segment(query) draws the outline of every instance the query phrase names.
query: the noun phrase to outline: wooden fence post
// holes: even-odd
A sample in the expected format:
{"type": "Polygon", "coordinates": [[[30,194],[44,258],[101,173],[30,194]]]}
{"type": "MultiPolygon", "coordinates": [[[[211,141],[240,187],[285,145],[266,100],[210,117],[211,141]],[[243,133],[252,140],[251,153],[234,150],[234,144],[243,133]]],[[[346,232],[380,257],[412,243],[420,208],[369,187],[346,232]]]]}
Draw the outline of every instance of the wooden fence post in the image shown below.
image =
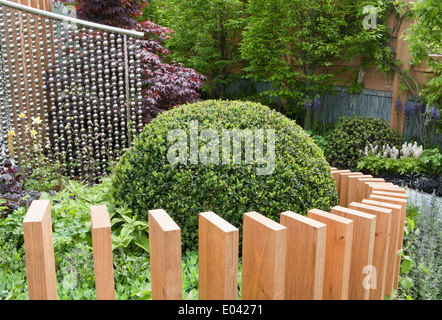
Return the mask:
{"type": "Polygon", "coordinates": [[[350,203],[357,200],[359,180],[365,178],[374,178],[370,175],[351,175],[347,177],[348,181],[347,182],[347,193],[345,203],[343,207],[347,206],[350,203]]]}
{"type": "Polygon", "coordinates": [[[321,300],[323,295],[324,268],[325,258],[326,234],[326,225],[320,222],[290,211],[281,213],[280,218],[281,224],[287,227],[287,246],[286,257],[285,280],[285,299],[290,300],[321,300]]]}
{"type": "Polygon", "coordinates": [[[111,225],[109,214],[106,205],[91,206],[91,227],[95,276],[96,296],[97,300],[115,300],[115,293],[112,250],[111,225]]]}
{"type": "Polygon", "coordinates": [[[358,180],[357,193],[357,199],[354,201],[361,202],[364,198],[364,194],[365,182],[384,182],[386,181],[382,178],[363,178],[358,180]]]}
{"type": "MultiPolygon", "coordinates": [[[[396,245],[396,251],[402,250],[403,236],[404,228],[407,203],[407,199],[405,198],[392,197],[373,194],[369,196],[369,200],[375,200],[389,203],[399,205],[401,206],[401,211],[399,227],[399,234],[398,241],[396,245]]],[[[396,289],[398,288],[398,284],[399,270],[401,262],[401,257],[396,255],[395,272],[395,277],[394,284],[396,289]]]]}
{"type": "Polygon", "coordinates": [[[392,210],[374,206],[372,206],[356,202],[352,202],[349,206],[349,208],[365,212],[369,214],[376,215],[376,230],[374,247],[373,258],[373,265],[375,268],[376,275],[374,284],[375,284],[370,292],[370,300],[382,300],[385,286],[386,271],[388,262],[388,247],[390,243],[390,238],[391,220],[392,210]]]}
{"type": "Polygon", "coordinates": [[[53,246],[51,213],[50,200],[34,200],[31,204],[23,221],[24,237],[26,265],[28,281],[29,295],[30,300],[57,300],[57,291],[55,267],[55,262],[53,246]]]}
{"type": "Polygon", "coordinates": [[[239,230],[235,227],[214,213],[212,212],[199,213],[199,298],[202,300],[233,300],[237,299],[238,261],[239,230]]]}
{"type": "Polygon", "coordinates": [[[382,182],[365,182],[364,194],[364,198],[367,199],[368,199],[370,195],[373,190],[373,186],[380,187],[385,187],[396,188],[397,186],[392,183],[382,182]]]}
{"type": "Polygon", "coordinates": [[[331,171],[333,179],[334,177],[336,189],[338,193],[338,198],[340,195],[340,190],[341,174],[344,173],[351,173],[351,171],[349,170],[334,170],[332,171],[331,171]]]}
{"type": "Polygon", "coordinates": [[[345,206],[347,200],[348,184],[348,177],[351,176],[362,176],[364,175],[360,172],[352,172],[348,173],[342,173],[341,176],[340,188],[339,205],[341,206],[345,206]]]}
{"type": "Polygon", "coordinates": [[[405,192],[397,191],[398,192],[394,191],[392,192],[379,190],[377,189],[373,189],[373,191],[369,194],[375,194],[385,196],[395,197],[398,198],[407,199],[408,196],[407,195],[405,192]]]}
{"type": "Polygon", "coordinates": [[[323,299],[330,300],[344,300],[348,299],[349,281],[349,276],[351,257],[351,250],[353,234],[353,221],[318,209],[312,209],[307,212],[308,217],[323,223],[327,225],[326,246],[324,273],[323,295],[323,299]]]}
{"type": "Polygon", "coordinates": [[[363,198],[362,203],[366,204],[380,207],[392,210],[391,224],[390,235],[390,239],[388,249],[388,259],[389,263],[387,265],[384,295],[393,296],[394,280],[394,273],[396,269],[397,259],[397,246],[394,244],[398,243],[398,239],[400,231],[400,224],[401,206],[399,205],[379,201],[364,199],[363,198]]]}
{"type": "Polygon", "coordinates": [[[241,299],[248,300],[279,300],[284,299],[284,289],[286,246],[286,228],[278,223],[256,212],[249,212],[244,214],[243,231],[243,252],[242,275],[242,288],[241,299]]]}
{"type": "Polygon", "coordinates": [[[150,253],[151,263],[151,278],[152,300],[182,300],[182,284],[181,261],[181,233],[179,227],[163,209],[148,210],[149,236],[150,253]]]}
{"type": "Polygon", "coordinates": [[[331,209],[331,213],[344,217],[353,221],[353,236],[351,258],[349,288],[349,300],[369,300],[370,287],[365,284],[365,275],[364,271],[367,267],[372,265],[373,258],[376,224],[376,216],[359,211],[339,206],[336,206],[331,209]]]}

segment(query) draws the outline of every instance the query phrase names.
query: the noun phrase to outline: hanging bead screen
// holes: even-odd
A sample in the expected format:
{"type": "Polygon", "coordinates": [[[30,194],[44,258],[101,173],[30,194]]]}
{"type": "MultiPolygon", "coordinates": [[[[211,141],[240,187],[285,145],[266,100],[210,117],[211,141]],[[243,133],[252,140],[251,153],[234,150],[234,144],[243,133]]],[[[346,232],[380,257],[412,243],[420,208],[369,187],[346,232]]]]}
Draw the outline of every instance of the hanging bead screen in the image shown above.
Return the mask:
{"type": "Polygon", "coordinates": [[[29,156],[34,151],[29,143],[27,128],[23,119],[32,119],[36,124],[41,122],[42,134],[45,138],[45,146],[52,154],[51,161],[57,161],[63,164],[64,174],[72,178],[89,181],[100,181],[100,177],[108,172],[109,164],[119,158],[129,146],[133,136],[142,129],[141,98],[140,38],[143,34],[114,28],[99,28],[94,24],[75,19],[67,20],[64,16],[36,14],[36,10],[17,10],[18,4],[13,7],[0,5],[0,143],[0,161],[11,159],[18,163],[29,156]]]}

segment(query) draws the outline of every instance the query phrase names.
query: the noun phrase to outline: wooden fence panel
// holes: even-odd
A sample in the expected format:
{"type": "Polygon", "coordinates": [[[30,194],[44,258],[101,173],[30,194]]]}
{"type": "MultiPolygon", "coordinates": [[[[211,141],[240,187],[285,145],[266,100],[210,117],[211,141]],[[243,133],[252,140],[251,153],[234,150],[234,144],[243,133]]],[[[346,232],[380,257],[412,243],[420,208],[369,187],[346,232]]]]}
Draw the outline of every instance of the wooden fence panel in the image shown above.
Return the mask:
{"type": "Polygon", "coordinates": [[[365,186],[365,182],[382,182],[386,181],[382,178],[362,178],[358,180],[357,193],[357,199],[354,201],[359,202],[361,202],[364,197],[365,193],[364,192],[365,186]]]}
{"type": "Polygon", "coordinates": [[[55,262],[53,246],[52,227],[50,200],[34,200],[28,210],[23,222],[25,251],[26,263],[28,282],[29,296],[30,300],[57,300],[57,289],[55,267],[55,262]]]}
{"type": "Polygon", "coordinates": [[[375,194],[385,196],[395,197],[398,198],[407,199],[408,196],[407,195],[405,192],[399,192],[401,191],[394,192],[382,191],[377,189],[373,189],[373,191],[369,194],[375,194]]]}
{"type": "Polygon", "coordinates": [[[347,200],[348,184],[348,177],[351,176],[362,176],[364,175],[360,172],[351,172],[349,173],[342,173],[341,176],[340,188],[339,201],[339,205],[341,206],[345,206],[347,200]]]}
{"type": "Polygon", "coordinates": [[[91,227],[93,250],[93,255],[95,275],[96,296],[97,300],[115,300],[115,290],[113,264],[112,246],[111,231],[111,224],[109,214],[106,205],[91,206],[91,227]]]}
{"type": "Polygon", "coordinates": [[[358,190],[359,180],[361,179],[374,178],[370,175],[351,175],[347,177],[348,181],[347,182],[347,193],[345,201],[344,207],[348,205],[350,203],[357,200],[358,190]]]}
{"type": "Polygon", "coordinates": [[[324,273],[323,295],[323,299],[330,300],[347,300],[349,288],[349,276],[351,257],[351,250],[353,234],[353,221],[318,209],[312,209],[307,212],[307,217],[323,223],[327,225],[326,246],[324,273]]]}
{"type": "Polygon", "coordinates": [[[286,228],[278,223],[271,220],[256,212],[244,213],[243,232],[243,252],[242,275],[242,289],[241,298],[247,300],[277,300],[284,299],[284,284],[286,248],[286,228]]]}
{"type": "Polygon", "coordinates": [[[238,265],[238,254],[239,230],[235,227],[214,213],[212,212],[204,212],[199,214],[199,299],[204,300],[233,300],[237,299],[238,265]]]}
{"type": "Polygon", "coordinates": [[[370,292],[370,300],[379,300],[383,299],[385,284],[386,271],[388,262],[388,248],[390,240],[391,218],[392,210],[355,202],[352,202],[348,207],[352,209],[361,211],[369,214],[376,215],[376,226],[375,243],[373,257],[373,265],[376,271],[376,279],[375,284],[370,292]]]}
{"type": "Polygon", "coordinates": [[[181,261],[181,231],[179,227],[163,209],[148,210],[149,235],[149,239],[151,263],[151,287],[153,300],[182,300],[182,284],[181,261]]]}
{"type": "Polygon", "coordinates": [[[368,199],[373,189],[372,188],[373,186],[380,187],[385,187],[396,188],[397,186],[392,183],[384,182],[365,182],[364,194],[364,198],[367,199],[368,199]]]}
{"type": "Polygon", "coordinates": [[[349,284],[349,300],[369,300],[370,288],[364,285],[364,279],[366,276],[364,272],[366,267],[372,265],[373,259],[376,224],[376,216],[359,211],[339,206],[336,206],[331,209],[331,213],[344,217],[353,221],[353,237],[351,255],[350,277],[349,284]]]}
{"type": "Polygon", "coordinates": [[[287,227],[287,245],[285,275],[285,299],[292,300],[318,300],[322,299],[323,293],[324,270],[326,238],[326,225],[320,222],[290,211],[281,213],[280,218],[281,224],[287,227]]]}
{"type": "Polygon", "coordinates": [[[333,170],[331,171],[332,175],[333,179],[334,177],[336,189],[338,193],[338,198],[340,194],[340,190],[341,174],[344,173],[351,173],[351,171],[349,170],[333,170]]]}
{"type": "Polygon", "coordinates": [[[385,285],[384,296],[387,295],[391,297],[393,293],[394,283],[394,273],[396,269],[397,259],[397,246],[394,244],[398,243],[398,239],[400,231],[400,224],[401,206],[399,205],[373,200],[363,199],[362,203],[366,204],[380,207],[392,210],[391,224],[390,235],[390,240],[388,248],[388,260],[386,273],[385,280],[385,285]]]}
{"type": "MultiPolygon", "coordinates": [[[[373,194],[371,194],[369,200],[375,200],[389,203],[399,205],[401,206],[401,211],[399,227],[399,234],[398,241],[396,245],[396,252],[402,249],[403,236],[405,221],[407,203],[407,199],[405,198],[392,197],[373,194]]],[[[395,289],[399,288],[398,287],[398,281],[400,264],[401,258],[400,256],[396,256],[395,271],[395,281],[394,279],[395,289]]]]}

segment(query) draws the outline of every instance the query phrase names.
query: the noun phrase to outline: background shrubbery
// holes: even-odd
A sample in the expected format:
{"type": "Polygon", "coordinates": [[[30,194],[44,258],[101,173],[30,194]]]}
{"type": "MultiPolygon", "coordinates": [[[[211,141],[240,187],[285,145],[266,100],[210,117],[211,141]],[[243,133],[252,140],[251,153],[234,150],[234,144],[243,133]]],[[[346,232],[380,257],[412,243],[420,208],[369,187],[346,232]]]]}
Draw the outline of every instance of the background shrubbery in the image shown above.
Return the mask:
{"type": "Polygon", "coordinates": [[[357,162],[362,156],[360,151],[370,144],[377,145],[389,145],[399,148],[402,143],[402,139],[397,132],[391,129],[385,120],[381,119],[358,117],[356,116],[352,118],[340,118],[334,129],[330,133],[327,138],[327,148],[326,157],[331,166],[343,169],[349,169],[356,172],[357,162]]]}
{"type": "Polygon", "coordinates": [[[242,227],[243,214],[249,211],[256,211],[278,221],[280,212],[289,210],[303,214],[313,207],[326,210],[337,203],[337,196],[329,166],[324,157],[322,152],[308,135],[293,121],[263,105],[249,102],[227,101],[222,102],[213,100],[185,105],[158,116],[145,129],[113,170],[112,179],[112,194],[117,204],[127,204],[140,219],[146,219],[148,210],[159,208],[166,210],[182,229],[182,239],[185,247],[195,247],[197,239],[198,217],[199,212],[213,211],[237,227],[242,227]],[[189,135],[188,121],[197,120],[199,125],[199,132],[209,128],[214,129],[221,133],[221,129],[274,129],[276,138],[275,149],[275,167],[272,175],[256,175],[257,164],[249,165],[244,162],[244,149],[241,164],[213,164],[203,165],[181,164],[173,165],[168,162],[167,151],[172,144],[167,142],[167,133],[174,129],[182,129],[189,135]]]}

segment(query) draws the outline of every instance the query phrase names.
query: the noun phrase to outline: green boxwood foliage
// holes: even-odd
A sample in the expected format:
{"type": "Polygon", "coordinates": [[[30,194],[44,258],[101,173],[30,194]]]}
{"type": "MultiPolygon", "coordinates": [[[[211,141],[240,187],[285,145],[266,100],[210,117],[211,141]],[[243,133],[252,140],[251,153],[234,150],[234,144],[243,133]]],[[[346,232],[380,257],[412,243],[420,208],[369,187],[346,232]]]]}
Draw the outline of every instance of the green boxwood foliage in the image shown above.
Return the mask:
{"type": "MultiPolygon", "coordinates": [[[[244,212],[256,211],[277,221],[281,212],[288,210],[303,214],[312,208],[328,210],[337,203],[337,196],[329,165],[326,161],[322,151],[306,133],[295,122],[263,105],[250,102],[209,100],[191,104],[186,104],[161,114],[146,126],[114,168],[111,177],[112,184],[111,192],[115,202],[122,205],[126,204],[140,217],[147,219],[147,211],[153,209],[164,209],[181,228],[183,247],[195,249],[198,238],[198,213],[212,210],[241,230],[244,212]],[[221,137],[220,138],[220,164],[202,164],[200,160],[195,164],[170,164],[167,158],[168,150],[176,141],[168,141],[168,133],[174,129],[182,129],[190,138],[189,121],[198,121],[199,132],[209,128],[216,130],[221,136],[222,129],[275,129],[275,163],[273,173],[266,175],[257,175],[258,163],[248,164],[244,158],[244,145],[240,164],[222,162],[221,137]]],[[[190,143],[188,138],[187,152],[189,157],[190,143]]],[[[200,149],[205,143],[200,139],[199,143],[200,149]]]]}
{"type": "Polygon", "coordinates": [[[335,127],[327,137],[327,143],[326,158],[331,166],[343,169],[349,169],[355,171],[357,166],[357,161],[364,156],[361,152],[365,149],[365,146],[370,144],[377,145],[388,145],[400,148],[402,139],[396,131],[390,128],[386,121],[382,119],[367,117],[368,118],[355,116],[351,118],[342,117],[338,121],[335,127]]]}

